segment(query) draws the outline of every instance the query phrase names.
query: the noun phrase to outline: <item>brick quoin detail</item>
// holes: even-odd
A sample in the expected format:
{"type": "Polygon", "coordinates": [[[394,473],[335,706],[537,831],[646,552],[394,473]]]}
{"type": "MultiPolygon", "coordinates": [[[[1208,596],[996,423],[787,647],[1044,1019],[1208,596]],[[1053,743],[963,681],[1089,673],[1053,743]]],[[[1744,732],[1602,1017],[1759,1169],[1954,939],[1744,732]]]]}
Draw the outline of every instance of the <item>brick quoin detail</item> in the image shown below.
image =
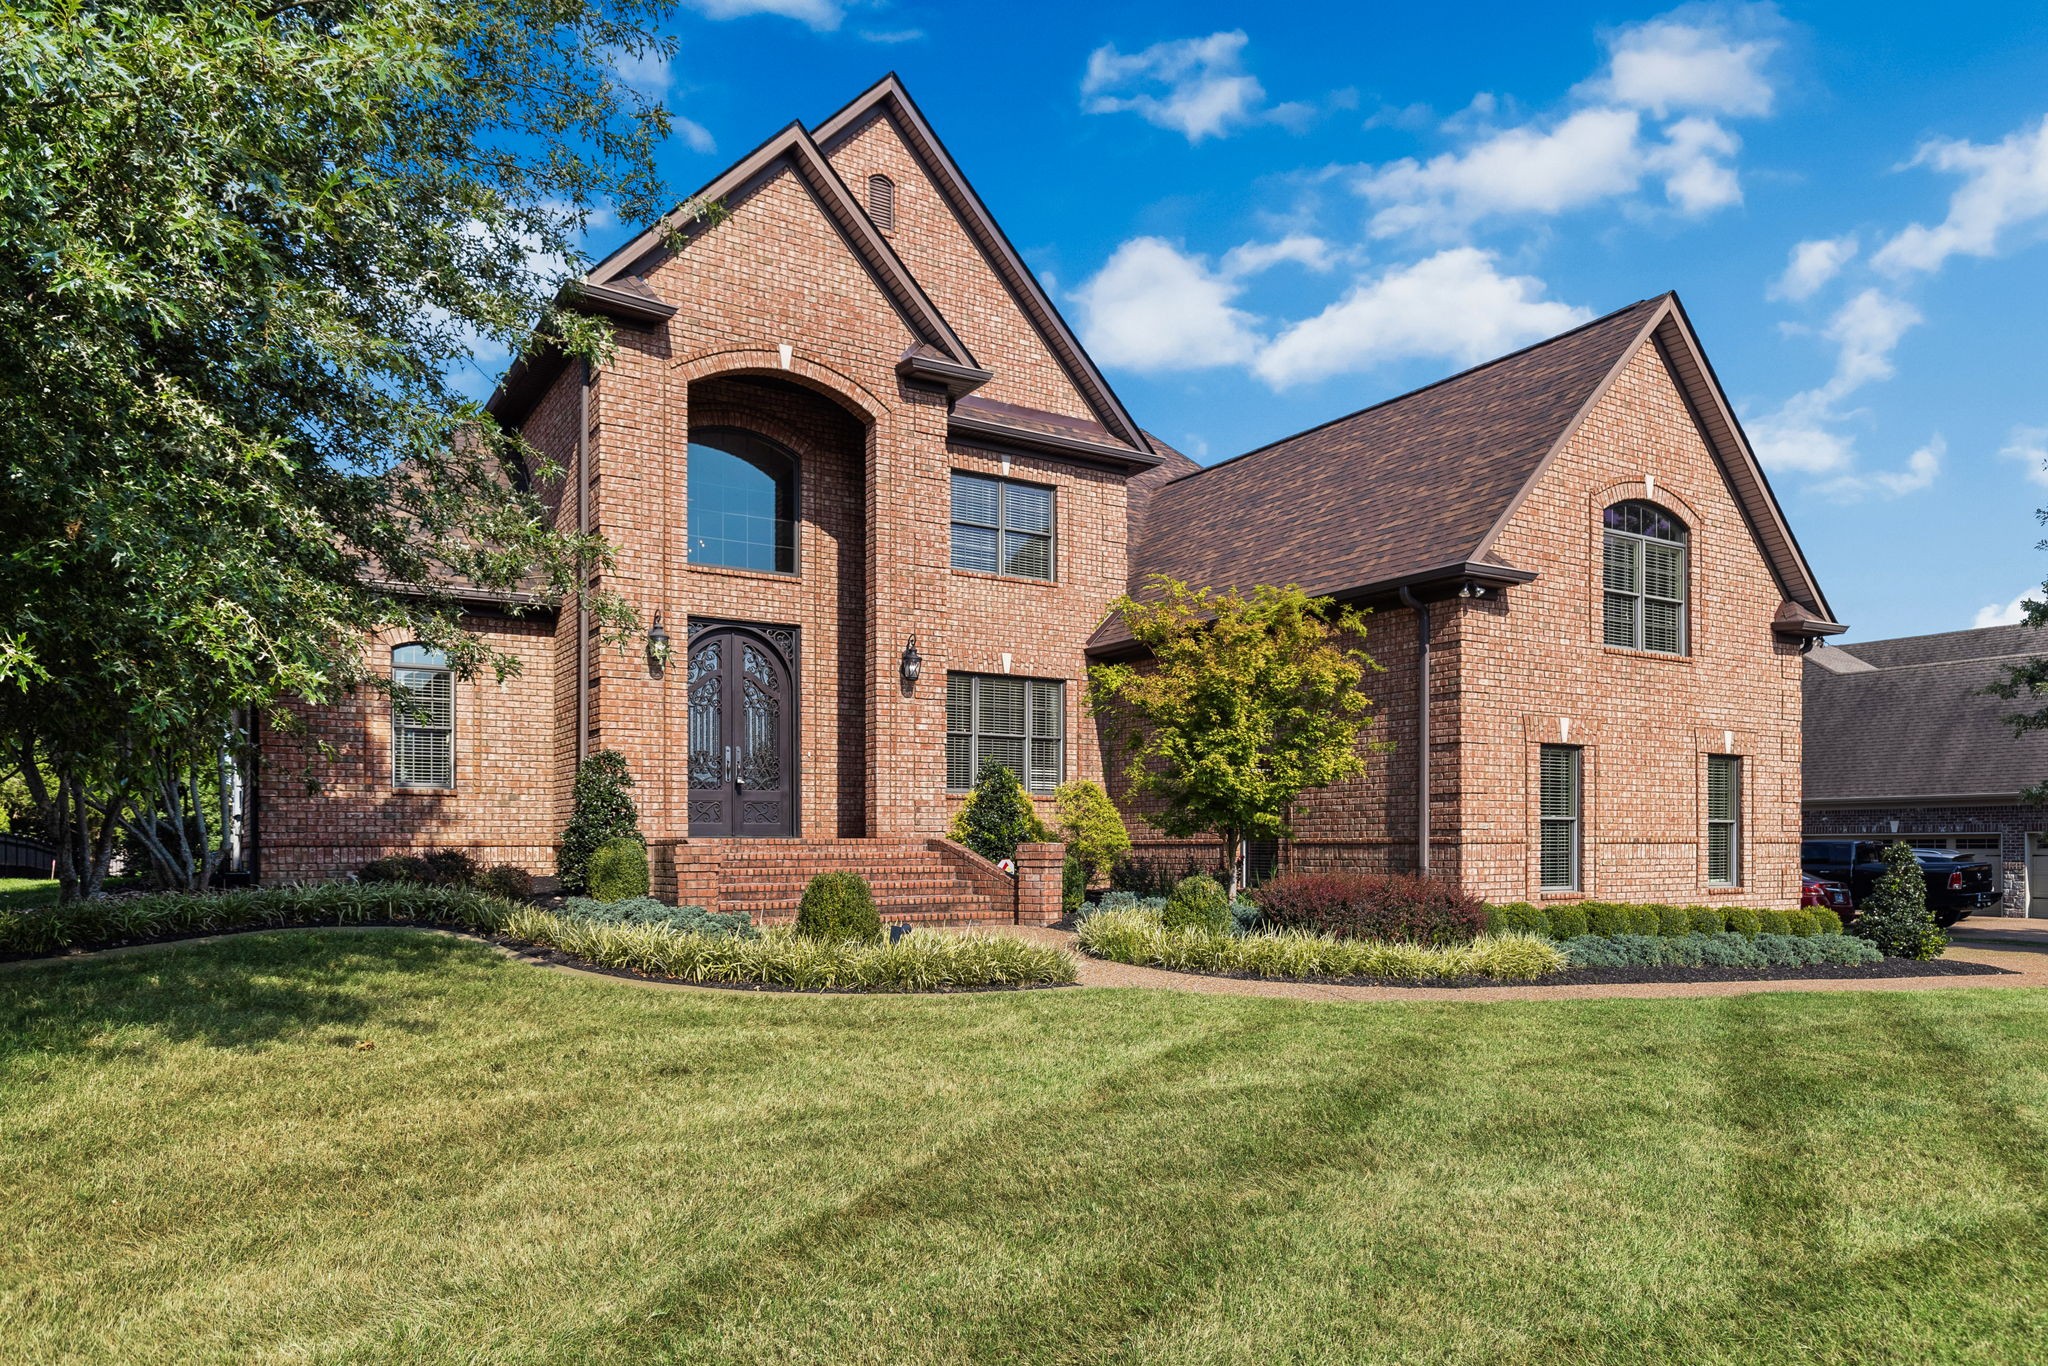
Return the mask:
{"type": "MultiPolygon", "coordinates": [[[[617,557],[595,585],[621,594],[648,624],[659,611],[679,654],[658,673],[637,641],[620,650],[592,638],[579,681],[577,610],[471,614],[464,621],[520,661],[516,677],[458,684],[455,790],[402,792],[389,783],[390,705],[367,694],[266,727],[258,795],[260,874],[268,882],[334,877],[388,852],[457,847],[550,875],[578,753],[612,747],[627,758],[661,896],[784,919],[810,873],[849,866],[873,878],[887,920],[1052,922],[1060,917],[1060,845],[1025,845],[1014,881],[945,840],[961,796],[945,791],[946,673],[958,671],[1058,680],[1064,685],[1065,777],[1110,781],[1145,852],[1172,850],[1129,797],[1083,700],[1090,639],[1133,578],[1133,496],[1193,467],[1179,457],[1122,445],[1049,326],[1041,329],[893,110],[880,105],[840,127],[824,149],[832,171],[851,186],[883,172],[897,185],[895,225],[880,237],[987,377],[973,392],[1129,459],[950,429],[955,395],[898,367],[933,339],[794,159],[770,160],[724,198],[729,213],[676,248],[649,247],[623,278],[675,311],[666,320],[621,322],[615,357],[587,378],[577,363],[535,367],[502,412],[566,473],[541,491],[558,526],[577,526],[579,502],[617,557]],[[793,628],[800,782],[796,837],[776,840],[692,840],[687,811],[686,628],[696,618],[793,628]],[[743,427],[797,456],[798,572],[766,574],[690,564],[686,536],[692,431],[743,427]],[[1055,567],[1050,582],[957,571],[950,564],[950,474],[957,470],[1026,480],[1055,490],[1055,567]],[[899,678],[899,658],[913,634],[925,664],[916,685],[899,678]]],[[[1535,897],[1536,753],[1562,720],[1585,750],[1585,893],[1607,898],[1787,904],[1796,898],[1801,708],[1797,644],[1771,633],[1783,588],[1672,369],[1646,337],[1519,499],[1489,557],[1536,578],[1480,599],[1432,605],[1431,864],[1486,898],[1535,897]],[[1676,659],[1608,649],[1600,641],[1600,510],[1625,498],[1651,498],[1690,527],[1689,655],[1676,659]],[[1743,756],[1744,885],[1705,888],[1705,754],[1743,756]]],[[[1285,862],[1299,868],[1407,869],[1415,863],[1416,613],[1380,602],[1367,619],[1375,723],[1364,777],[1303,798],[1285,862]]],[[[389,637],[366,647],[388,665],[389,637]]]]}

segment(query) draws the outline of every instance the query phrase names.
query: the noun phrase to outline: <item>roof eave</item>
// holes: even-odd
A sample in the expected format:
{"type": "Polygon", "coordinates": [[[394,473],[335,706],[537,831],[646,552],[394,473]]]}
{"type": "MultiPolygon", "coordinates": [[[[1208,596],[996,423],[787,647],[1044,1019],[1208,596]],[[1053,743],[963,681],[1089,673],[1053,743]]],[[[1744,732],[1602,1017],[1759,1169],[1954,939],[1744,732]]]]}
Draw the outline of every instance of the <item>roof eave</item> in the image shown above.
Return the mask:
{"type": "Polygon", "coordinates": [[[1007,450],[1017,450],[1088,464],[1130,471],[1149,469],[1163,463],[1163,457],[1149,451],[1118,445],[1110,445],[1014,426],[981,416],[956,411],[948,415],[948,435],[950,439],[1007,450]]]}

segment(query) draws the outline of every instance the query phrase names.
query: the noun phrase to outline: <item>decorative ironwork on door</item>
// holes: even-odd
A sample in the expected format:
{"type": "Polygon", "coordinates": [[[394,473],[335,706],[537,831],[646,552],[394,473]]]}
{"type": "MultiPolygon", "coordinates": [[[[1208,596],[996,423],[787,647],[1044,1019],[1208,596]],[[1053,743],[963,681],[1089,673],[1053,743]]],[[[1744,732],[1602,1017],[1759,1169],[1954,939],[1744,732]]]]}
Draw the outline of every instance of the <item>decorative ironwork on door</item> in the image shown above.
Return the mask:
{"type": "Polygon", "coordinates": [[[788,629],[692,623],[688,660],[689,824],[691,836],[787,836],[796,833],[796,773],[793,635],[788,629]]]}

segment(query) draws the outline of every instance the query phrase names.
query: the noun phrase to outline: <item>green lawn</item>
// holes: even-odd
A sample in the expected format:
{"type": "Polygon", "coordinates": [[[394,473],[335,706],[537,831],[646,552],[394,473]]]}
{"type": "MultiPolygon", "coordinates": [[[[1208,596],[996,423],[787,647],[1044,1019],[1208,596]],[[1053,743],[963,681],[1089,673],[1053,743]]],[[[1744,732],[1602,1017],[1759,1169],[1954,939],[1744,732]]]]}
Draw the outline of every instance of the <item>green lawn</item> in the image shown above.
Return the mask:
{"type": "Polygon", "coordinates": [[[2048,993],[2013,991],[1768,995],[1700,1001],[1337,1006],[1159,992],[1058,991],[937,998],[814,997],[653,989],[546,973],[453,937],[389,930],[267,934],[100,960],[0,968],[0,1337],[8,1360],[821,1361],[1839,1362],[2039,1359],[2048,1313],[2048,993]]]}
{"type": "Polygon", "coordinates": [[[56,879],[0,878],[0,909],[22,908],[55,903],[59,886],[56,879]]]}

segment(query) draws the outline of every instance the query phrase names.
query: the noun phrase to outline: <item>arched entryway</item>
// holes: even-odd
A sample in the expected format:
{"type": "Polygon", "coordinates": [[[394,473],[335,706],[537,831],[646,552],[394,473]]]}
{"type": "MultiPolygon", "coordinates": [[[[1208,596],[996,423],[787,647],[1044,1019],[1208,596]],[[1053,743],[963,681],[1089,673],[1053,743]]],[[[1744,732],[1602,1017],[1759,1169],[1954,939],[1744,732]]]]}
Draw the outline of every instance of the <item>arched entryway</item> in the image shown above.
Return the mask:
{"type": "Polygon", "coordinates": [[[796,631],[692,620],[687,659],[689,830],[690,837],[788,837],[798,833],[800,762],[797,740],[799,696],[796,684],[796,631]]]}

